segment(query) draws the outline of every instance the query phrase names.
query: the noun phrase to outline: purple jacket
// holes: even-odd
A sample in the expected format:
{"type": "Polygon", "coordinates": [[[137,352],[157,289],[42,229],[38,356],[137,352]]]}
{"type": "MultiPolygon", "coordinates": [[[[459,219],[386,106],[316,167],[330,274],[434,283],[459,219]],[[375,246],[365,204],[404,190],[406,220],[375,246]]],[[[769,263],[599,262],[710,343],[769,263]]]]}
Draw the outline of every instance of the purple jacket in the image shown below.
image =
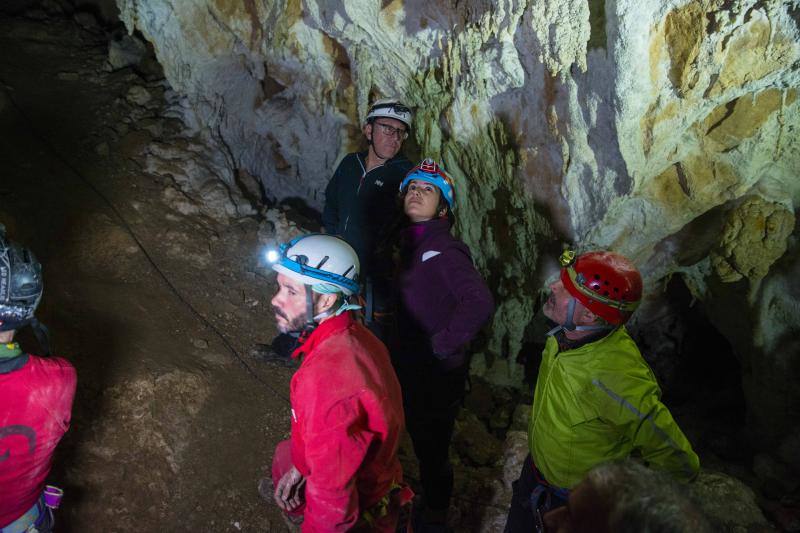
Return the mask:
{"type": "Polygon", "coordinates": [[[465,364],[465,348],[491,316],[494,309],[493,298],[482,277],[474,267],[469,249],[464,243],[450,234],[450,222],[442,217],[428,221],[414,224],[404,229],[401,238],[401,264],[397,279],[397,337],[394,354],[398,364],[424,363],[435,357],[445,371],[457,368],[465,364]]]}

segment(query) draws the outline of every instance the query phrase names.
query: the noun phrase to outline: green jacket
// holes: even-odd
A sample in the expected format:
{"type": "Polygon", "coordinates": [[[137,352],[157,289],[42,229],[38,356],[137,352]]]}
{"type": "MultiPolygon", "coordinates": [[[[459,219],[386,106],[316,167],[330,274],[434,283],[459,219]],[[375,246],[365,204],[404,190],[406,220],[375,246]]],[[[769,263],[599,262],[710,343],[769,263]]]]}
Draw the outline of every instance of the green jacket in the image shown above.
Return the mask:
{"type": "Polygon", "coordinates": [[[652,371],[642,357],[636,345],[623,326],[599,340],[559,353],[556,338],[547,338],[536,386],[531,419],[529,425],[529,446],[535,464],[551,484],[564,488],[573,488],[594,465],[612,460],[626,458],[636,449],[651,467],[671,473],[681,479],[692,479],[699,469],[699,459],[668,410],[660,401],[661,392],[652,371]]]}

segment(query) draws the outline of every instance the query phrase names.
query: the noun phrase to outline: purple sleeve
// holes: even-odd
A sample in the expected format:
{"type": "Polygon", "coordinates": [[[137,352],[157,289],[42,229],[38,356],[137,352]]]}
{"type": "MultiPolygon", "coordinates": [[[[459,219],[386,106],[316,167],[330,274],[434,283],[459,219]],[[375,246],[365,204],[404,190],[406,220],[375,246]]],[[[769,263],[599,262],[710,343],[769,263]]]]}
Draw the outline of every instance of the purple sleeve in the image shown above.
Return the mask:
{"type": "Polygon", "coordinates": [[[474,266],[466,250],[451,248],[444,252],[442,264],[444,270],[442,278],[446,280],[447,288],[456,300],[456,306],[445,327],[432,336],[432,346],[435,354],[442,359],[457,352],[473,339],[495,310],[492,296],[481,276],[474,266]]]}

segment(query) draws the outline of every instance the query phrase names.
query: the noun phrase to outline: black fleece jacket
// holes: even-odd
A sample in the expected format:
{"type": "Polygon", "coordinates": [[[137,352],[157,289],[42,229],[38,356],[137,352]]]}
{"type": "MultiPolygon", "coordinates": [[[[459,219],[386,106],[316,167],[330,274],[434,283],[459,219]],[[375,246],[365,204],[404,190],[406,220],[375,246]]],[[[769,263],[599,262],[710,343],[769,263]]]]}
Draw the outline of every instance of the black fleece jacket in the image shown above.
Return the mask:
{"type": "Polygon", "coordinates": [[[367,152],[349,153],[338,166],[325,191],[325,204],[323,212],[323,224],[327,233],[341,236],[353,247],[358,255],[361,265],[362,278],[384,271],[384,263],[391,258],[381,258],[375,251],[379,248],[385,248],[384,243],[388,229],[400,214],[397,199],[400,184],[413,165],[404,155],[400,154],[366,173],[366,160],[367,152]]]}

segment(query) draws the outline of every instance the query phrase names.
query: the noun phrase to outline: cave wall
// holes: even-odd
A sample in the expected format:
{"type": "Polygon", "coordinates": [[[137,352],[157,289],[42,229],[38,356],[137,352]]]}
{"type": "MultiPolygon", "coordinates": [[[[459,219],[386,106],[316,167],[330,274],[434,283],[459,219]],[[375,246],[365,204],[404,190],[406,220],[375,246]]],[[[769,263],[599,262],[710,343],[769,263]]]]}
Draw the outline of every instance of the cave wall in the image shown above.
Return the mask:
{"type": "Polygon", "coordinates": [[[441,158],[459,187],[458,232],[471,247],[499,302],[486,352],[508,379],[518,379],[519,366],[509,363],[520,349],[544,278],[555,270],[553,251],[558,239],[584,247],[601,246],[624,252],[642,267],[650,299],[658,298],[664,279],[681,275],[695,298],[704,302],[713,323],[729,338],[742,365],[752,427],[765,446],[779,446],[793,424],[800,422],[800,351],[797,339],[800,327],[796,208],[800,199],[800,104],[797,99],[800,74],[800,5],[797,1],[707,0],[642,2],[627,0],[480,1],[366,0],[202,1],[116,0],[128,31],[138,30],[152,43],[170,85],[180,97],[174,107],[193,130],[201,132],[224,150],[231,170],[220,178],[234,188],[237,172],[258,178],[269,198],[298,199],[319,210],[325,185],[340,157],[360,145],[359,127],[371,98],[397,95],[417,110],[407,153],[441,158]]]}

